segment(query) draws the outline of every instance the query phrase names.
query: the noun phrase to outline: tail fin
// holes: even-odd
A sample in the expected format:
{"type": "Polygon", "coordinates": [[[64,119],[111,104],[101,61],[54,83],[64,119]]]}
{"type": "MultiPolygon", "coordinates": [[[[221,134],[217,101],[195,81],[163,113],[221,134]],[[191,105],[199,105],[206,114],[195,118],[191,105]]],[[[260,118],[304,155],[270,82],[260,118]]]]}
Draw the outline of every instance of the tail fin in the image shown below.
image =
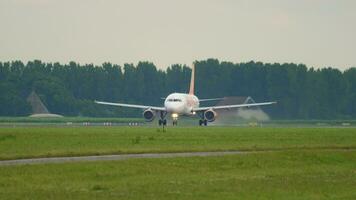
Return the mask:
{"type": "Polygon", "coordinates": [[[194,89],[195,75],[195,65],[193,62],[192,69],[191,77],[190,86],[189,93],[190,95],[194,95],[194,89]]]}

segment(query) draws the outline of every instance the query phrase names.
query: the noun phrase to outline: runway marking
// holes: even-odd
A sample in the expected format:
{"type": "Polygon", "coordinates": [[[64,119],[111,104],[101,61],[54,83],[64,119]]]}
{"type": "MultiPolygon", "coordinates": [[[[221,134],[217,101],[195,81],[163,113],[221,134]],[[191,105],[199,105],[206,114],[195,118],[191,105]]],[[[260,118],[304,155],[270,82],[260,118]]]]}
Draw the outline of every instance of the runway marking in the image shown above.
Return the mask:
{"type": "Polygon", "coordinates": [[[194,152],[172,153],[152,153],[132,154],[110,155],[88,156],[62,157],[40,158],[22,159],[10,160],[6,160],[0,161],[0,166],[15,165],[36,164],[59,163],[75,162],[86,161],[107,161],[124,160],[136,158],[164,158],[187,157],[196,157],[217,156],[232,155],[239,154],[254,153],[251,151],[224,151],[220,152],[194,152]]]}

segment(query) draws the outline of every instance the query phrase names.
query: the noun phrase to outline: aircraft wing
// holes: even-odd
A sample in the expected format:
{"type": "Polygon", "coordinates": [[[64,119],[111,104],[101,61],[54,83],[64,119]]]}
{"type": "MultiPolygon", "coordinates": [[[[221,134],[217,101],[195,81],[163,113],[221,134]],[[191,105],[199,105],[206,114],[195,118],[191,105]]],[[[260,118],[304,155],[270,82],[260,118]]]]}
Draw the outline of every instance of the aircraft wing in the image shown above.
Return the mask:
{"type": "Polygon", "coordinates": [[[126,107],[132,108],[145,109],[150,109],[158,111],[164,111],[167,110],[163,107],[149,106],[143,105],[129,104],[119,103],[105,102],[99,101],[95,101],[95,103],[99,104],[115,106],[126,107]]]}
{"type": "Polygon", "coordinates": [[[278,102],[262,102],[264,103],[260,103],[244,104],[228,105],[217,106],[201,107],[195,108],[192,110],[196,112],[209,110],[211,109],[213,110],[230,109],[236,108],[249,107],[253,107],[258,106],[269,105],[277,103],[278,102]]]}

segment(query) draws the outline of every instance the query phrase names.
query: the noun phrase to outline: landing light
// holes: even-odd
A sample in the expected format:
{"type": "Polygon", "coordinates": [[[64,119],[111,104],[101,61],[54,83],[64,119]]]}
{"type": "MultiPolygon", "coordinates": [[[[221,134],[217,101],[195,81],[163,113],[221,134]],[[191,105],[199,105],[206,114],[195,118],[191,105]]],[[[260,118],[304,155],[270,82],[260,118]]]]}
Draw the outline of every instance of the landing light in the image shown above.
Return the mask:
{"type": "Polygon", "coordinates": [[[178,114],[177,113],[173,113],[172,116],[172,118],[176,119],[177,117],[178,119],[178,114]]]}

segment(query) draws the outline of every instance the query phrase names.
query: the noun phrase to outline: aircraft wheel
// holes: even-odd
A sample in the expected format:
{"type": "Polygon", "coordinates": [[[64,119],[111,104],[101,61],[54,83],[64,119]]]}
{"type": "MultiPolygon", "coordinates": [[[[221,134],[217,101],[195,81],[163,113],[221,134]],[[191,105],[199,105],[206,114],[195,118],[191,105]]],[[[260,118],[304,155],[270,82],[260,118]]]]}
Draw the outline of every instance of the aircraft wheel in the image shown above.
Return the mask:
{"type": "Polygon", "coordinates": [[[200,119],[199,122],[199,126],[202,126],[203,122],[204,121],[200,119]]]}
{"type": "Polygon", "coordinates": [[[164,121],[162,122],[165,127],[167,124],[167,120],[165,119],[161,121],[164,121]]]}
{"type": "Polygon", "coordinates": [[[207,126],[207,120],[204,120],[204,126],[207,126]]]}
{"type": "Polygon", "coordinates": [[[173,121],[173,126],[177,126],[177,121],[173,121]]]}
{"type": "Polygon", "coordinates": [[[163,122],[162,121],[160,118],[158,122],[159,126],[161,126],[163,122]]]}

